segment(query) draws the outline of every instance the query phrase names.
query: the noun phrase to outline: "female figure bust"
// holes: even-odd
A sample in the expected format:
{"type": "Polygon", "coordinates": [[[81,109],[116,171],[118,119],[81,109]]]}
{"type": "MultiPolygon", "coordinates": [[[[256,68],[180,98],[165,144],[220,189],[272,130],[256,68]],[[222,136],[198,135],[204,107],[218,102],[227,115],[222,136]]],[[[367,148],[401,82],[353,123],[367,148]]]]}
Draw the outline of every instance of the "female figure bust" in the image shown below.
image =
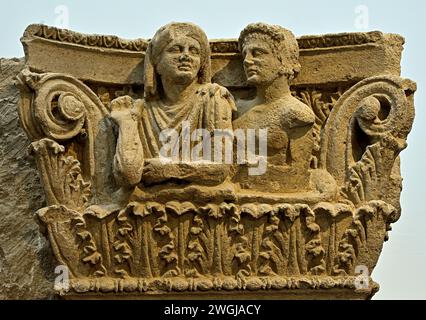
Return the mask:
{"type": "Polygon", "coordinates": [[[184,123],[189,127],[190,133],[197,129],[205,129],[211,132],[215,129],[232,129],[232,111],[236,109],[233,98],[225,88],[215,84],[211,84],[210,59],[210,48],[208,40],[204,32],[196,25],[189,23],[171,23],[158,30],[149,45],[145,56],[144,99],[134,100],[127,96],[114,100],[111,105],[112,117],[119,127],[119,133],[114,164],[116,178],[120,181],[122,185],[133,186],[140,182],[147,183],[160,183],[168,180],[183,177],[189,181],[194,180],[200,181],[200,174],[203,170],[195,170],[189,165],[170,164],[166,165],[159,160],[163,141],[161,135],[170,130],[175,130],[181,137],[184,123]]]}

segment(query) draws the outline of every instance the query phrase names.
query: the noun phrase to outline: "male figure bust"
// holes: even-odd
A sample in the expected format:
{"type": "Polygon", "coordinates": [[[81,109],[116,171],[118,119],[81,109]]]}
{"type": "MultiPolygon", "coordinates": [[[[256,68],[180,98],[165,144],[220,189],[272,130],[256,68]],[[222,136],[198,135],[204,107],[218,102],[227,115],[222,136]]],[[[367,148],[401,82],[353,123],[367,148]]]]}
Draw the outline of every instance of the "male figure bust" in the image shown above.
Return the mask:
{"type": "Polygon", "coordinates": [[[258,23],[248,25],[240,34],[239,43],[248,84],[256,88],[257,94],[253,100],[238,100],[237,118],[233,123],[234,129],[268,129],[267,144],[267,170],[264,176],[249,176],[244,169],[239,171],[236,177],[242,188],[267,190],[275,192],[291,192],[307,190],[309,183],[309,172],[313,141],[312,129],[315,119],[315,115],[309,107],[292,96],[290,89],[290,82],[300,73],[299,52],[297,40],[291,32],[279,26],[258,23]]]}

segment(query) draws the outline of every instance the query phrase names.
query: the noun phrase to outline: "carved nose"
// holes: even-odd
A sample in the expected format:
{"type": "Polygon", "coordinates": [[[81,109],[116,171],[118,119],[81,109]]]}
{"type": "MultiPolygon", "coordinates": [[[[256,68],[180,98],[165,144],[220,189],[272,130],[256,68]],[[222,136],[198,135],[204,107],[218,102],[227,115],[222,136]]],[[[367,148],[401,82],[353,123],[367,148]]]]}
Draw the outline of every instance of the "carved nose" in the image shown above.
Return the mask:
{"type": "Polygon", "coordinates": [[[246,58],[245,58],[243,62],[243,63],[246,68],[252,66],[254,64],[253,60],[246,58]]]}
{"type": "Polygon", "coordinates": [[[180,57],[179,60],[182,61],[188,61],[190,60],[190,56],[189,56],[188,52],[183,52],[180,57]]]}

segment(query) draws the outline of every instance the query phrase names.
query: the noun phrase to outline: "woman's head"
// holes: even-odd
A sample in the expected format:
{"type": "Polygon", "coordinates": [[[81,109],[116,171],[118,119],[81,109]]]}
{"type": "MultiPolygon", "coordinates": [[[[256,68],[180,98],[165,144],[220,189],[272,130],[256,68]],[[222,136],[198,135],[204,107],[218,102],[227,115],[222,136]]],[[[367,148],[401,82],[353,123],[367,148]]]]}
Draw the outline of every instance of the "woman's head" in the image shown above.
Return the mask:
{"type": "Polygon", "coordinates": [[[171,78],[176,82],[197,81],[200,83],[209,83],[211,78],[210,55],[210,48],[208,39],[204,32],[196,25],[189,23],[171,23],[160,28],[156,33],[150,43],[147,50],[145,60],[145,97],[149,99],[154,99],[158,98],[159,91],[161,84],[160,77],[171,78]]]}
{"type": "Polygon", "coordinates": [[[254,23],[247,26],[241,33],[239,39],[239,46],[244,58],[244,65],[248,80],[254,84],[258,83],[267,82],[275,76],[285,75],[291,81],[299,74],[301,67],[299,60],[299,49],[297,41],[292,32],[277,25],[270,25],[262,23],[254,23]]]}

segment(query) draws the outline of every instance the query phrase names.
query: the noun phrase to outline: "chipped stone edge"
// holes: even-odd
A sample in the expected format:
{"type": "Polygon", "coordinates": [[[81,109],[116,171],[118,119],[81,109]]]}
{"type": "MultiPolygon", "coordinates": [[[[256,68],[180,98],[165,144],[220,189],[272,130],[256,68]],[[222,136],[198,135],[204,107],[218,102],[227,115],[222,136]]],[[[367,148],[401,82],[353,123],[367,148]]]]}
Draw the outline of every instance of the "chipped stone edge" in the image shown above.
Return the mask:
{"type": "MultiPolygon", "coordinates": [[[[75,45],[81,45],[87,47],[112,49],[145,53],[150,39],[141,39],[130,40],[124,39],[111,35],[84,34],[73,31],[40,24],[32,24],[27,27],[21,41],[37,38],[75,45]]],[[[373,31],[369,32],[344,33],[321,35],[313,35],[303,36],[297,39],[301,50],[320,49],[363,45],[380,43],[391,36],[393,40],[398,42],[402,45],[404,42],[404,38],[398,35],[388,35],[378,31],[373,31]]],[[[234,54],[238,53],[238,43],[236,39],[214,39],[210,41],[212,54],[234,54]]]]}

